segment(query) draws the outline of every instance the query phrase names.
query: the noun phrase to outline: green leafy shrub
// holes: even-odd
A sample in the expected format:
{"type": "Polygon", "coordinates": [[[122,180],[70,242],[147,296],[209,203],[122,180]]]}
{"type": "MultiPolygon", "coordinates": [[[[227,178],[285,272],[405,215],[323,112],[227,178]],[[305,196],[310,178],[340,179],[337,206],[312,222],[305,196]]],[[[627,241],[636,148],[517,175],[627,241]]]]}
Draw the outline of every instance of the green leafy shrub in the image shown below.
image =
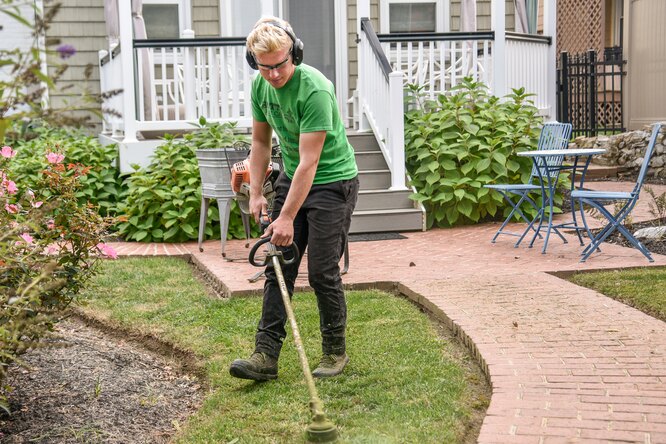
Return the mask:
{"type": "MultiPolygon", "coordinates": [[[[128,191],[124,202],[121,206],[122,217],[118,227],[119,234],[128,240],[147,242],[180,242],[197,239],[201,201],[201,184],[197,160],[195,154],[196,149],[231,146],[235,143],[246,140],[246,136],[235,134],[235,123],[213,124],[202,121],[200,129],[179,139],[169,135],[165,136],[165,143],[158,147],[149,166],[134,173],[127,179],[128,191]]],[[[239,211],[234,200],[229,223],[228,236],[232,238],[240,238],[244,233],[239,211]]],[[[217,236],[220,217],[217,207],[211,205],[209,209],[205,234],[209,239],[217,236]]],[[[253,234],[258,234],[257,228],[253,227],[253,234]]]]}
{"type": "MultiPolygon", "coordinates": [[[[16,152],[5,145],[0,154],[0,236],[0,388],[4,379],[7,367],[12,362],[19,362],[18,357],[29,349],[41,346],[40,339],[49,333],[66,308],[76,297],[89,278],[95,273],[100,255],[116,256],[112,248],[102,242],[107,223],[90,204],[81,205],[77,196],[87,169],[80,164],[62,163],[67,158],[53,146],[47,153],[48,162],[33,189],[19,187],[12,179],[9,166],[16,152]]],[[[0,389],[0,407],[7,409],[6,400],[0,389]]]]}
{"type": "MultiPolygon", "coordinates": [[[[523,88],[515,90],[503,101],[489,94],[485,85],[466,78],[462,83],[452,89],[448,95],[440,94],[435,101],[424,99],[419,86],[409,86],[408,90],[411,109],[406,113],[405,130],[406,162],[413,184],[417,191],[412,198],[425,205],[427,213],[427,226],[451,226],[456,224],[473,223],[502,215],[507,216],[510,209],[498,192],[484,188],[484,184],[499,183],[520,183],[528,180],[532,169],[532,160],[516,156],[516,152],[536,148],[541,120],[523,88]]],[[[533,209],[524,206],[525,214],[535,215],[533,209]]],[[[561,175],[560,184],[568,184],[567,180],[561,175]]],[[[556,204],[563,200],[560,196],[555,199],[556,204]]]]}
{"type": "MultiPolygon", "coordinates": [[[[98,142],[97,138],[87,135],[83,131],[71,128],[54,128],[47,125],[42,125],[30,130],[30,139],[21,139],[14,142],[17,154],[10,167],[12,176],[21,187],[34,189],[42,177],[42,172],[47,164],[46,151],[55,147],[63,153],[69,163],[85,165],[88,169],[87,174],[79,177],[80,186],[77,191],[76,196],[81,204],[89,203],[98,207],[102,216],[113,215],[117,214],[117,207],[122,198],[125,187],[117,165],[118,150],[115,144],[103,146],[98,142]]],[[[71,169],[64,174],[74,174],[71,169]]]]}

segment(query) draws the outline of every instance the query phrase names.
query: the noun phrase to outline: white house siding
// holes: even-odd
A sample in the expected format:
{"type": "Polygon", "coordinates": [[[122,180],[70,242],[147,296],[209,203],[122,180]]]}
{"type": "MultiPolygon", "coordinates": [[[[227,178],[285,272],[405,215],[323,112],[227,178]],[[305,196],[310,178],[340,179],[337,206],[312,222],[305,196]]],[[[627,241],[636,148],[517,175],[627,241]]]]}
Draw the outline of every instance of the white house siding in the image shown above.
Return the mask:
{"type": "MultiPolygon", "coordinates": [[[[26,51],[31,47],[33,41],[32,28],[17,21],[4,14],[0,14],[0,48],[8,50],[16,48],[26,51]]],[[[28,4],[24,4],[20,6],[20,14],[30,22],[34,22],[34,9],[28,4]]],[[[2,69],[0,69],[0,79],[6,79],[8,74],[2,69]]]]}
{"type": "MultiPolygon", "coordinates": [[[[60,108],[65,100],[73,101],[84,88],[93,93],[99,93],[98,51],[108,46],[106,36],[103,2],[102,0],[61,0],[61,7],[48,32],[47,39],[60,39],[61,44],[69,44],[76,48],[76,54],[65,61],[69,67],[61,79],[60,87],[71,84],[75,87],[63,93],[55,91],[50,92],[51,107],[60,108]],[[89,64],[93,65],[92,75],[88,81],[85,80],[84,73],[85,67],[89,64]]],[[[61,61],[55,56],[49,56],[47,60],[50,66],[49,71],[53,72],[51,65],[61,61]]],[[[100,122],[98,118],[94,117],[95,124],[100,122]]]]}
{"type": "Polygon", "coordinates": [[[219,19],[220,15],[219,8],[220,0],[192,0],[192,25],[196,37],[219,37],[220,33],[220,26],[219,19]]]}

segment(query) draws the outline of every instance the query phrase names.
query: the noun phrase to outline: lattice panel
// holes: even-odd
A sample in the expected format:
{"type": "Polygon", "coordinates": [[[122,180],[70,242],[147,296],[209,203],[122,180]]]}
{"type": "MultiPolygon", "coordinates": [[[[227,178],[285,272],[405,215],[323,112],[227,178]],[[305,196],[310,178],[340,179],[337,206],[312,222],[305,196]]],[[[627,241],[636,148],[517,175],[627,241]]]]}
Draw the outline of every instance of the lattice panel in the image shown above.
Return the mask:
{"type": "Polygon", "coordinates": [[[617,102],[607,102],[605,103],[601,102],[597,104],[597,118],[598,126],[609,128],[615,127],[619,128],[622,127],[622,123],[621,104],[617,102]]]}
{"type": "Polygon", "coordinates": [[[557,0],[557,53],[564,51],[571,53],[585,52],[589,49],[596,49],[599,53],[603,53],[604,43],[604,31],[605,11],[604,0],[557,0]]]}

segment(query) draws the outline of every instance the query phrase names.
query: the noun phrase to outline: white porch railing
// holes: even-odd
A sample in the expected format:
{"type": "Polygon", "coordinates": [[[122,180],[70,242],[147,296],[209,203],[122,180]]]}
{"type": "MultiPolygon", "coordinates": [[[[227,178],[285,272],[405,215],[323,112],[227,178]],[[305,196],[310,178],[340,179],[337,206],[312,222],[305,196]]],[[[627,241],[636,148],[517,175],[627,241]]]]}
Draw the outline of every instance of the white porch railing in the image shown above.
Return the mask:
{"type": "Polygon", "coordinates": [[[363,130],[367,127],[372,129],[382,152],[391,171],[391,189],[406,189],[405,182],[404,126],[403,107],[403,74],[399,71],[393,71],[381,49],[380,44],[369,20],[364,18],[361,25],[362,30],[359,45],[359,56],[364,62],[359,68],[359,106],[362,118],[359,129],[363,130]]]}
{"type": "Polygon", "coordinates": [[[237,120],[240,126],[251,127],[251,106],[250,91],[253,72],[245,62],[245,38],[227,38],[195,39],[192,31],[186,31],[186,38],[174,41],[136,40],[134,44],[137,62],[136,66],[138,91],[137,130],[171,129],[180,127],[187,128],[201,116],[211,121],[237,120]]]}
{"type": "MultiPolygon", "coordinates": [[[[554,61],[550,60],[554,53],[552,37],[536,36],[505,32],[503,19],[494,24],[502,31],[438,34],[428,33],[376,35],[368,18],[361,16],[359,30],[359,68],[358,89],[355,94],[359,114],[358,119],[359,130],[372,129],[391,170],[393,187],[404,187],[404,122],[403,85],[413,83],[423,87],[422,91],[433,98],[455,86],[464,77],[469,76],[488,85],[490,93],[501,97],[510,92],[510,88],[524,87],[527,92],[536,95],[531,98],[543,116],[553,119],[555,110],[554,95],[555,86],[553,73],[554,61]]],[[[554,24],[549,20],[547,29],[554,29],[554,24]]],[[[501,6],[502,2],[493,2],[501,6]]]]}
{"type": "Polygon", "coordinates": [[[486,84],[490,84],[492,77],[491,51],[493,38],[493,32],[457,32],[453,33],[393,34],[385,34],[377,36],[392,68],[403,73],[404,84],[417,84],[424,87],[423,91],[432,99],[438,94],[446,91],[460,83],[463,78],[469,76],[486,84]]]}
{"type": "Polygon", "coordinates": [[[183,40],[133,40],[133,55],[129,58],[120,51],[120,46],[115,47],[111,54],[106,51],[100,51],[100,89],[103,94],[117,89],[123,92],[105,99],[102,107],[123,114],[120,118],[112,113],[104,113],[104,133],[114,136],[124,136],[124,140],[135,140],[137,131],[160,131],[192,129],[202,115],[209,121],[237,121],[239,127],[251,127],[251,106],[250,91],[253,72],[245,62],[245,38],[223,38],[195,39],[192,31],[185,31],[183,40]],[[133,98],[127,102],[127,93],[133,98]]]}
{"type": "Polygon", "coordinates": [[[551,37],[512,33],[506,32],[505,60],[507,88],[515,88],[524,87],[527,92],[535,94],[531,99],[543,115],[551,115],[554,111],[554,104],[549,103],[549,89],[555,85],[550,85],[548,76],[544,74],[550,54],[551,37]]]}

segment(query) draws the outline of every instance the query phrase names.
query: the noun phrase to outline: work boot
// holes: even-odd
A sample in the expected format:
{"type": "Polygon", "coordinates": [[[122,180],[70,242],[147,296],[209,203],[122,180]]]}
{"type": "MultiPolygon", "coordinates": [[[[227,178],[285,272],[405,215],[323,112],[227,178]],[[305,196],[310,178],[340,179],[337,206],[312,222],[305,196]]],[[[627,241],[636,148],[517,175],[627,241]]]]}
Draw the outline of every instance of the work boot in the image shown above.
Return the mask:
{"type": "Polygon", "coordinates": [[[258,381],[263,381],[276,379],[278,371],[277,359],[270,356],[264,353],[258,352],[254,352],[249,359],[237,359],[232,362],[229,371],[233,377],[258,381]]]}
{"type": "Polygon", "coordinates": [[[319,365],[313,372],[312,375],[319,378],[336,376],[343,372],[346,365],[349,361],[349,357],[345,352],[341,355],[329,354],[325,354],[321,357],[319,365]]]}

